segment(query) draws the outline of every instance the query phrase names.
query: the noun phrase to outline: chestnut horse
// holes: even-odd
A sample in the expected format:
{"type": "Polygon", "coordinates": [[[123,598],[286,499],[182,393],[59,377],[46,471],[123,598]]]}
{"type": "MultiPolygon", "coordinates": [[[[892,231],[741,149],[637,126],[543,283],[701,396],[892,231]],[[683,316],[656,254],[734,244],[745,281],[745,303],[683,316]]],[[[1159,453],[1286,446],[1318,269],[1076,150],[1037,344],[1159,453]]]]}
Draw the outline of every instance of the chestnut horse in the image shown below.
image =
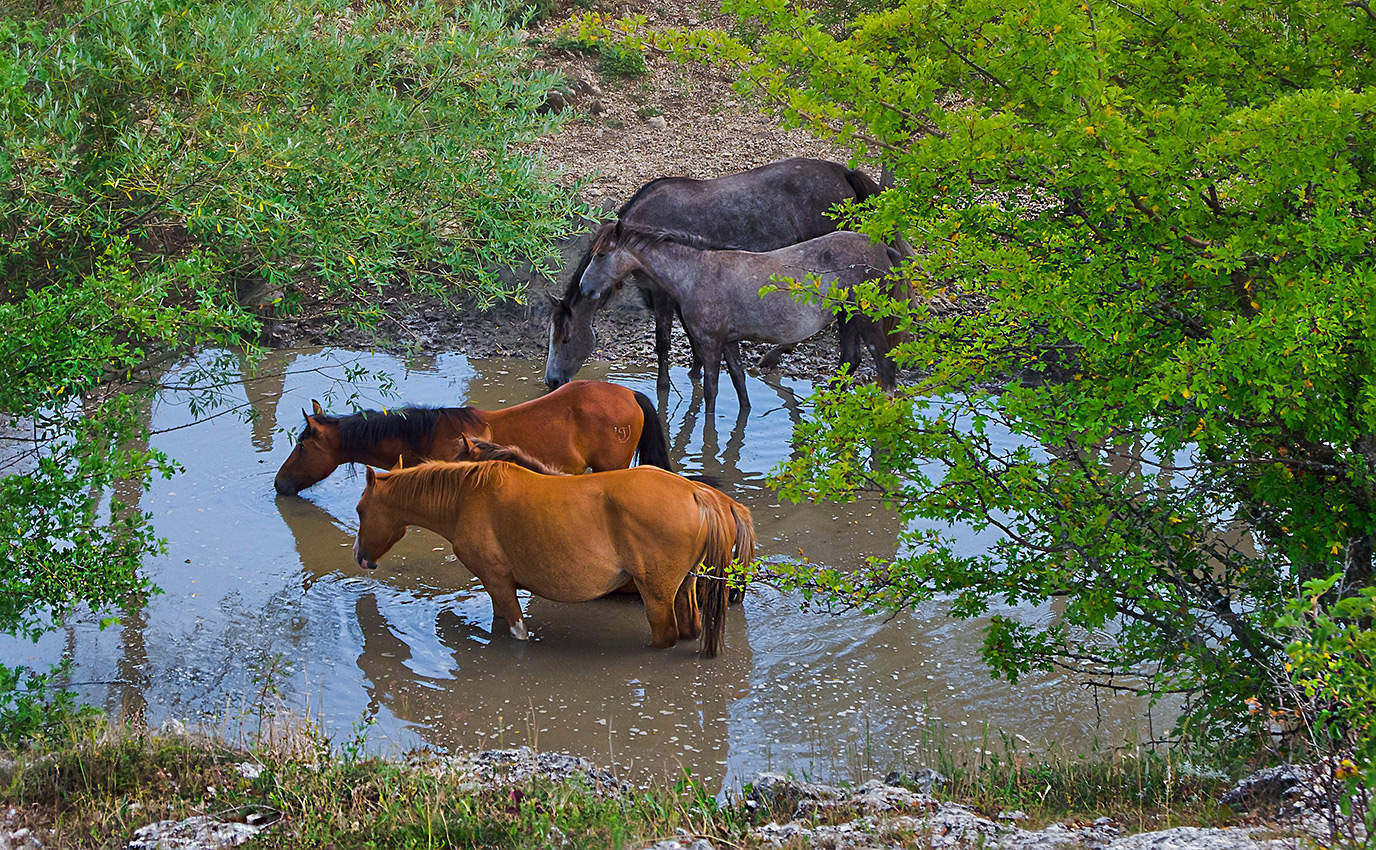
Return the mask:
{"type": "MultiPolygon", "coordinates": [[[[551,467],[532,457],[518,447],[503,445],[479,439],[472,439],[465,436],[461,438],[453,461],[507,461],[543,475],[565,475],[559,470],[551,467]]],[[[709,476],[693,475],[684,477],[693,483],[720,491],[719,483],[709,476]]],[[[737,604],[743,601],[745,588],[732,584],[728,597],[730,604],[737,604]]],[[[623,586],[617,589],[617,593],[636,593],[634,583],[628,580],[623,586]]]]}
{"type": "Polygon", "coordinates": [[[501,410],[485,411],[472,408],[407,408],[334,417],[323,412],[318,402],[313,402],[314,414],[305,414],[305,426],[294,449],[275,476],[276,491],[291,496],[329,476],[340,464],[356,462],[387,469],[401,460],[407,467],[429,459],[454,459],[463,435],[518,447],[549,466],[569,474],[627,468],[638,451],[641,463],[672,470],[663,428],[652,401],[643,394],[608,382],[576,381],[536,399],[501,410]]]}
{"type": "Polygon", "coordinates": [[[409,524],[424,527],[449,539],[456,556],[480,580],[515,639],[529,638],[516,594],[518,587],[557,602],[581,602],[604,596],[630,579],[642,596],[656,649],[701,635],[703,656],[714,657],[722,645],[727,605],[726,568],[734,560],[746,565],[753,559],[755,539],[749,510],[726,495],[649,466],[576,476],[545,476],[508,462],[431,462],[413,468],[376,473],[369,467],[366,487],[358,504],[359,528],[354,548],[355,563],[369,570],[405,533],[409,524]],[[707,569],[699,608],[698,565],[707,569]]]}

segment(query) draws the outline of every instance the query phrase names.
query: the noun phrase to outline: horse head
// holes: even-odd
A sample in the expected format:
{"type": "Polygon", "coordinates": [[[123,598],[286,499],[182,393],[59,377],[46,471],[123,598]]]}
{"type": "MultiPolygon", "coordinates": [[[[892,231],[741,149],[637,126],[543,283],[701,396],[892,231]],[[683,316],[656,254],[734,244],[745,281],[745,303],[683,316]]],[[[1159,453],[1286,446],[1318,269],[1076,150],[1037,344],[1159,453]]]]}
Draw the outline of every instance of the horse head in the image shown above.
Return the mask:
{"type": "Polygon", "coordinates": [[[294,495],[330,475],[342,462],[338,424],[334,418],[325,415],[318,401],[312,400],[313,414],[308,414],[303,410],[305,425],[292,452],[277,472],[274,482],[277,493],[284,495],[294,495]]]}
{"type": "Polygon", "coordinates": [[[549,389],[555,389],[571,380],[596,347],[597,341],[593,325],[593,313],[596,306],[596,299],[586,299],[576,292],[562,301],[549,296],[551,315],[545,381],[549,389]]]}
{"type": "Polygon", "coordinates": [[[634,243],[634,231],[627,231],[618,219],[603,225],[595,235],[589,254],[587,265],[578,280],[578,288],[582,296],[598,300],[606,299],[629,276],[642,268],[640,261],[635,252],[629,249],[634,243]]]}
{"type": "Polygon", "coordinates": [[[366,471],[366,485],[356,509],[359,517],[358,533],[352,550],[356,564],[367,569],[376,569],[378,560],[390,550],[406,533],[407,525],[378,495],[378,481],[385,482],[391,473],[376,473],[370,466],[366,471]]]}

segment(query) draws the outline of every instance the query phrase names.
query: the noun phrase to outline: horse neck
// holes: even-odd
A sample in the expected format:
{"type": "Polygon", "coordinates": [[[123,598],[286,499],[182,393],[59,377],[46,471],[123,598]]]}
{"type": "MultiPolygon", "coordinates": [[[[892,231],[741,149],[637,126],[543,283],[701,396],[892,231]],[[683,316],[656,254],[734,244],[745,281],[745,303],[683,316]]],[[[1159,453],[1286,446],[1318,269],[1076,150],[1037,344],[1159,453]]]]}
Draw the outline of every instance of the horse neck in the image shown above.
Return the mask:
{"type": "Polygon", "coordinates": [[[374,496],[385,504],[405,525],[420,526],[447,538],[451,536],[457,518],[456,511],[450,507],[436,504],[432,498],[415,499],[403,501],[394,497],[389,483],[382,483],[374,496]]]}
{"type": "Polygon", "coordinates": [[[649,277],[661,288],[680,301],[686,290],[691,286],[694,272],[702,267],[702,257],[707,251],[669,240],[639,242],[626,249],[636,258],[644,274],[649,277]]]}

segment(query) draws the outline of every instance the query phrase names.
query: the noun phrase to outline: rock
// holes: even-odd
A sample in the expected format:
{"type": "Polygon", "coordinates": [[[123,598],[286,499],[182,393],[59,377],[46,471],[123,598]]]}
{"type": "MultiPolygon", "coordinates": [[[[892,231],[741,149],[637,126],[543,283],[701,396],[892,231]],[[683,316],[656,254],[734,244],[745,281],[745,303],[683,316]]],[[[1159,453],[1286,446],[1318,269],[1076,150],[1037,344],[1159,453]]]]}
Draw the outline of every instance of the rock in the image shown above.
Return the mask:
{"type": "Polygon", "coordinates": [[[905,788],[891,786],[872,779],[840,800],[818,800],[812,804],[815,809],[825,809],[841,807],[849,807],[865,813],[874,814],[887,812],[934,808],[938,804],[929,797],[915,793],[905,788]]]}
{"type": "Polygon", "coordinates": [[[1001,821],[1016,822],[1028,819],[1028,815],[1024,812],[1020,810],[1011,810],[1007,811],[1001,811],[996,815],[996,820],[1001,821]]]}
{"type": "Polygon", "coordinates": [[[166,820],[146,825],[137,830],[127,846],[127,850],[216,850],[242,845],[255,836],[262,828],[245,823],[220,821],[206,814],[179,821],[166,820]]]}
{"type": "Polygon", "coordinates": [[[1220,799],[1223,804],[1236,808],[1248,809],[1260,806],[1279,806],[1282,802],[1308,797],[1313,791],[1314,776],[1312,768],[1307,766],[1282,765],[1256,771],[1239,782],[1220,799]]]}
{"type": "Polygon", "coordinates": [[[601,99],[598,97],[593,97],[589,102],[586,108],[589,115],[599,115],[604,109],[601,99]]]}
{"type": "Polygon", "coordinates": [[[931,794],[934,790],[945,787],[949,780],[933,768],[924,767],[916,770],[909,774],[905,774],[895,771],[888,774],[885,779],[885,783],[889,785],[901,785],[910,787],[923,794],[931,794]]]}
{"type": "Polygon", "coordinates": [[[159,737],[178,738],[183,738],[187,736],[187,728],[184,722],[175,718],[167,718],[155,731],[155,735],[159,737]]]}
{"type": "Polygon", "coordinates": [[[775,815],[786,814],[797,818],[804,809],[813,810],[817,802],[835,802],[844,796],[840,789],[830,786],[808,783],[775,773],[762,773],[755,777],[749,796],[760,806],[775,815]],[[812,804],[804,807],[804,802],[812,804]]]}
{"type": "Polygon", "coordinates": [[[1192,827],[1177,827],[1168,830],[1124,836],[1105,846],[1104,850],[1278,850],[1297,846],[1294,838],[1256,840],[1246,830],[1238,829],[1234,830],[1192,827]]]}
{"type": "Polygon", "coordinates": [[[254,762],[242,762],[235,765],[236,772],[242,777],[251,781],[257,779],[262,773],[265,768],[261,764],[254,762]]]}
{"type": "Polygon", "coordinates": [[[628,790],[629,786],[615,777],[610,771],[596,766],[586,759],[559,752],[535,752],[526,746],[512,749],[483,751],[479,753],[451,756],[432,762],[429,767],[458,774],[472,783],[474,788],[501,785],[523,784],[537,777],[557,782],[579,776],[592,790],[615,797],[628,790]]]}
{"type": "Polygon", "coordinates": [[[569,105],[567,98],[560,92],[555,90],[551,90],[547,94],[543,103],[537,111],[544,113],[560,113],[567,109],[569,105]]]}
{"type": "Polygon", "coordinates": [[[662,130],[667,128],[667,120],[662,116],[657,115],[649,118],[647,121],[648,126],[657,130],[662,130]]]}
{"type": "Polygon", "coordinates": [[[677,839],[665,839],[644,849],[646,850],[715,850],[714,846],[705,839],[700,838],[696,838],[687,843],[677,839]]]}
{"type": "Polygon", "coordinates": [[[0,850],[40,850],[44,846],[28,827],[11,830],[0,827],[0,850]]]}

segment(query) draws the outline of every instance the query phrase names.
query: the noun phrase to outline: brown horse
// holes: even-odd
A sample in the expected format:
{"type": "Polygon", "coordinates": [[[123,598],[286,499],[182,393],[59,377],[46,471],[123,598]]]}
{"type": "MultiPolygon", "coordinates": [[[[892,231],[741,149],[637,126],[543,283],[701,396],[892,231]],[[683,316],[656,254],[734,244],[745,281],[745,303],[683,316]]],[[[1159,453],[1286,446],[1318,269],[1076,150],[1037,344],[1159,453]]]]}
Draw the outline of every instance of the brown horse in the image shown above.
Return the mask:
{"type": "Polygon", "coordinates": [[[656,649],[702,635],[702,654],[715,657],[722,644],[727,603],[725,568],[734,560],[746,565],[753,559],[755,538],[749,510],[723,494],[659,469],[643,467],[577,476],[546,476],[507,462],[432,462],[383,474],[367,469],[367,485],[358,504],[359,529],[353,552],[356,563],[369,570],[415,524],[449,538],[456,556],[484,584],[497,614],[507,620],[512,636],[524,641],[528,636],[516,594],[518,587],[559,602],[589,601],[615,590],[629,578],[642,596],[656,649]],[[697,566],[706,566],[701,608],[698,603],[697,566]]]}
{"type": "MultiPolygon", "coordinates": [[[[482,461],[507,461],[543,475],[565,475],[562,471],[553,468],[532,457],[518,447],[503,445],[480,439],[471,439],[464,435],[452,460],[473,462],[482,461]]],[[[700,486],[704,486],[720,491],[719,483],[707,476],[683,476],[688,480],[700,486]]],[[[744,588],[733,584],[728,595],[729,602],[736,605],[744,599],[744,588]]],[[[623,586],[617,589],[617,593],[636,593],[634,583],[628,580],[623,586]]]]}
{"type": "Polygon", "coordinates": [[[641,463],[672,470],[663,428],[653,404],[644,394],[607,382],[577,381],[530,401],[501,410],[485,411],[472,408],[407,408],[384,412],[373,411],[345,416],[326,415],[316,401],[313,414],[305,414],[305,426],[294,449],[275,476],[275,487],[280,494],[293,495],[329,476],[340,464],[357,462],[388,469],[400,460],[408,467],[429,459],[456,458],[460,437],[467,436],[519,447],[538,460],[562,472],[576,474],[628,467],[638,451],[641,463]]]}

